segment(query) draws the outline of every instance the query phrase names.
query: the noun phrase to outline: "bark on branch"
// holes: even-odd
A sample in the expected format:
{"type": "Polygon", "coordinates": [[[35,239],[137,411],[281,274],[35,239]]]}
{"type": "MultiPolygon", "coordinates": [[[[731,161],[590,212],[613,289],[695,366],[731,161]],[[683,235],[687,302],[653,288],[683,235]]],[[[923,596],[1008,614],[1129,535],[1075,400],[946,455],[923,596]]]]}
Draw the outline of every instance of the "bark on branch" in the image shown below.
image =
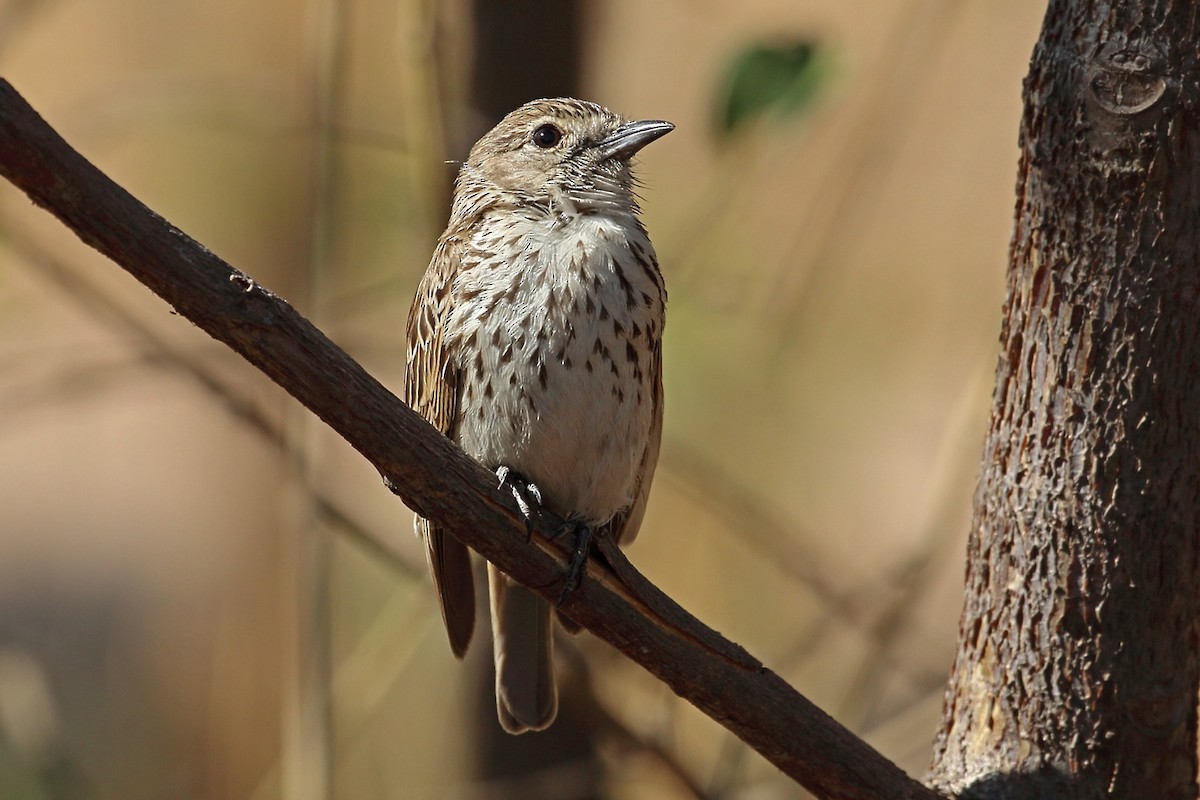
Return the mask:
{"type": "MultiPolygon", "coordinates": [[[[556,600],[564,577],[563,545],[547,541],[558,523],[552,519],[539,520],[532,544],[527,542],[523,520],[511,498],[495,488],[495,477],[443,437],[285,302],[156,215],[78,154],[5,82],[0,79],[0,173],[61,220],[85,242],[113,260],[203,330],[242,355],[334,429],[377,469],[388,486],[410,507],[442,525],[490,561],[551,600],[556,600]]],[[[564,612],[627,655],[819,797],[866,800],[930,799],[941,797],[908,776],[739,648],[703,626],[642,578],[614,548],[604,548],[603,559],[594,559],[582,586],[568,597],[564,612]]]]}

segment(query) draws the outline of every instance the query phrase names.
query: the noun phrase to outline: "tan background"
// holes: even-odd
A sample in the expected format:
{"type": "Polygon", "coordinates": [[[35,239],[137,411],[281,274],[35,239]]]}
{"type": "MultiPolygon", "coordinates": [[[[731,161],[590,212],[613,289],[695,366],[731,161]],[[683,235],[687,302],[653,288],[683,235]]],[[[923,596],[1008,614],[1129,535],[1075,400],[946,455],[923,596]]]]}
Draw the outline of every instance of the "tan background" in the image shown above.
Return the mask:
{"type": "MultiPolygon", "coordinates": [[[[670,118],[679,128],[641,157],[645,216],[672,291],[666,342],[667,442],[648,517],[631,557],[649,576],[699,616],[749,649],[829,712],[915,774],[925,769],[956,635],[965,530],[988,405],[1011,210],[1022,78],[1044,3],[624,0],[587,5],[584,94],[629,116],[670,118]],[[726,59],[750,41],[803,34],[821,39],[830,75],[811,111],[786,125],[761,125],[724,148],[710,136],[713,97],[726,59]]],[[[287,426],[312,462],[306,480],[373,530],[401,539],[421,563],[407,512],[347,445],[325,434],[255,372],[201,334],[5,184],[0,189],[0,796],[267,798],[312,796],[295,699],[304,606],[315,602],[306,560],[323,535],[303,487],[278,454],[180,366],[181,356],[213,371],[287,426]],[[79,286],[92,281],[154,335],[135,334],[79,286]],[[74,272],[63,282],[48,277],[51,256],[74,272]]],[[[458,3],[311,2],[0,0],[0,72],[79,150],[158,212],[306,312],[393,389],[401,387],[404,313],[443,219],[444,152],[441,120],[462,119],[468,14],[458,3]],[[337,135],[314,135],[331,34],[344,31],[333,111],[337,135]]],[[[426,579],[396,572],[344,538],[332,539],[329,579],[333,645],[333,779],[338,798],[490,797],[463,765],[471,683],[446,647],[426,579]]],[[[732,779],[736,797],[796,797],[800,792],[707,719],[585,634],[600,701],[637,733],[662,741],[699,783],[732,779]]],[[[680,789],[652,757],[613,751],[613,797],[678,797],[680,789]]],[[[537,53],[517,53],[538,70],[537,53]]]]}

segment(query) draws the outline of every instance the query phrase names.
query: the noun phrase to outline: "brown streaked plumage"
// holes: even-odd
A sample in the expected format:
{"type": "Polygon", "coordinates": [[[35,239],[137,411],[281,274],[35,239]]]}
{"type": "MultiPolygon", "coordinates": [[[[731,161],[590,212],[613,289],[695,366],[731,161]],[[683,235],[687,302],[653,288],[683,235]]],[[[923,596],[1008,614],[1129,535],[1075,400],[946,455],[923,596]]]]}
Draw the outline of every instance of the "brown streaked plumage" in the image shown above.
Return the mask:
{"type": "MultiPolygon", "coordinates": [[[[652,246],[640,221],[629,161],[639,149],[673,128],[664,121],[630,122],[597,105],[572,99],[534,100],[511,113],[474,146],[458,177],[451,217],[417,291],[409,317],[405,400],[489,469],[509,469],[537,487],[544,506],[626,544],[640,527],[658,455],[662,421],[661,344],[666,293],[652,246]]],[[[512,734],[547,727],[557,712],[549,604],[488,565],[500,722],[512,734]]],[[[453,653],[463,656],[474,627],[474,585],[466,547],[418,517],[453,653]]]]}

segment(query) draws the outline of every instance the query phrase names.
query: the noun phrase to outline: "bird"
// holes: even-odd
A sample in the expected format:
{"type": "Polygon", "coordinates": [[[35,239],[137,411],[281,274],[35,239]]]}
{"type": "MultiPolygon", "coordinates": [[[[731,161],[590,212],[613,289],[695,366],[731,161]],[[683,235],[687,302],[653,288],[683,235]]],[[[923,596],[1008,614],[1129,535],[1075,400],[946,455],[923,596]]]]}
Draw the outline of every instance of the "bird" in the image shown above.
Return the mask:
{"type": "MultiPolygon", "coordinates": [[[[663,419],[662,344],[667,294],[655,251],[642,221],[631,160],[643,147],[673,130],[673,123],[657,119],[629,120],[597,104],[570,98],[532,100],[507,115],[472,147],[456,179],[449,220],[416,291],[408,318],[404,401],[509,486],[527,517],[531,506],[552,511],[580,529],[628,545],[641,525],[659,453],[663,419]]],[[[554,721],[559,703],[553,668],[552,604],[487,564],[499,723],[509,733],[543,730],[554,721]]],[[[420,515],[415,526],[424,543],[452,653],[462,659],[473,636],[476,587],[466,546],[420,515]]]]}

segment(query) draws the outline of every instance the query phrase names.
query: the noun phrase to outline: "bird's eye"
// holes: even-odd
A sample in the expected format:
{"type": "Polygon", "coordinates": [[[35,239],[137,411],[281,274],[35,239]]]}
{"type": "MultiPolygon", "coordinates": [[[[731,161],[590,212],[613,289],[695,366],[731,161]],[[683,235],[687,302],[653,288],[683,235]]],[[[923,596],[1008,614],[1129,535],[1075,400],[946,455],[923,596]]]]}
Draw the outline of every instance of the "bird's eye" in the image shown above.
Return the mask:
{"type": "Polygon", "coordinates": [[[547,123],[542,125],[535,129],[532,135],[532,141],[537,147],[545,149],[551,148],[558,144],[562,138],[562,133],[559,128],[552,124],[547,123]]]}

